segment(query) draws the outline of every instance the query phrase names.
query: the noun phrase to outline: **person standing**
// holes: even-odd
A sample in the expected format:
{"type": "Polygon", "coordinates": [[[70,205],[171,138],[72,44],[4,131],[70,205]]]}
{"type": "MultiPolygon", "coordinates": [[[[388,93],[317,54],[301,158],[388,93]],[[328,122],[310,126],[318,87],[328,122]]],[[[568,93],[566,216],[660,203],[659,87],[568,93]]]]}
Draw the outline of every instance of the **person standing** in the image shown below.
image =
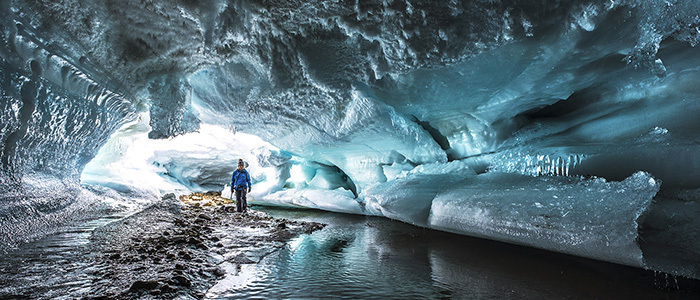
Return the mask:
{"type": "Polygon", "coordinates": [[[236,206],[237,212],[247,212],[247,195],[251,190],[251,186],[252,186],[249,173],[245,169],[245,165],[243,159],[239,159],[237,169],[233,173],[231,180],[231,191],[233,194],[235,190],[236,198],[236,206]]]}

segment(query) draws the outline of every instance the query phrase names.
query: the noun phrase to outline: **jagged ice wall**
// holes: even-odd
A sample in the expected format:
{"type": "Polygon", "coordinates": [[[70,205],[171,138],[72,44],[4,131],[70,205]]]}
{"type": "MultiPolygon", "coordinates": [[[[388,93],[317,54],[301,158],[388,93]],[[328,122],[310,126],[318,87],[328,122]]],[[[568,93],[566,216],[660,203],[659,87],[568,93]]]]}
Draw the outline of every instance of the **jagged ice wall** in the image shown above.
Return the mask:
{"type": "Polygon", "coordinates": [[[423,226],[699,278],[700,120],[700,3],[696,1],[625,0],[575,1],[301,1],[9,0],[0,2],[0,162],[0,236],[6,245],[26,240],[54,224],[66,222],[89,210],[90,195],[105,188],[133,195],[150,195],[172,190],[224,189],[235,158],[246,157],[255,181],[253,202],[383,216],[423,226]]]}

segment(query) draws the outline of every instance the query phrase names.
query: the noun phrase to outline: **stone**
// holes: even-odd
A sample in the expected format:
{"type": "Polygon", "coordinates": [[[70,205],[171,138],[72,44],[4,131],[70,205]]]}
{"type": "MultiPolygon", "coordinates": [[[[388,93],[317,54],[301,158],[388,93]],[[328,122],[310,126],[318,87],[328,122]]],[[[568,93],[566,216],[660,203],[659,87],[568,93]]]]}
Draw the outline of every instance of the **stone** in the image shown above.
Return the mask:
{"type": "Polygon", "coordinates": [[[155,296],[160,295],[164,292],[159,289],[154,289],[150,291],[150,294],[155,296]]]}
{"type": "Polygon", "coordinates": [[[164,284],[160,289],[164,292],[171,292],[177,289],[167,284],[164,284]]]}
{"type": "Polygon", "coordinates": [[[186,259],[188,260],[192,258],[192,257],[189,253],[184,251],[180,251],[178,254],[180,258],[186,259]]]}
{"type": "Polygon", "coordinates": [[[226,271],[222,268],[220,267],[216,267],[211,270],[211,273],[218,277],[222,277],[222,276],[226,275],[226,271]]]}
{"type": "Polygon", "coordinates": [[[132,283],[132,284],[129,290],[134,291],[149,290],[157,288],[159,284],[157,281],[145,281],[139,280],[132,283]]]}
{"type": "Polygon", "coordinates": [[[186,277],[182,275],[178,275],[173,277],[174,282],[181,286],[190,287],[191,285],[191,281],[186,277]]]}
{"type": "Polygon", "coordinates": [[[232,258],[232,262],[239,264],[251,264],[256,262],[252,260],[242,253],[239,254],[232,258]]]}

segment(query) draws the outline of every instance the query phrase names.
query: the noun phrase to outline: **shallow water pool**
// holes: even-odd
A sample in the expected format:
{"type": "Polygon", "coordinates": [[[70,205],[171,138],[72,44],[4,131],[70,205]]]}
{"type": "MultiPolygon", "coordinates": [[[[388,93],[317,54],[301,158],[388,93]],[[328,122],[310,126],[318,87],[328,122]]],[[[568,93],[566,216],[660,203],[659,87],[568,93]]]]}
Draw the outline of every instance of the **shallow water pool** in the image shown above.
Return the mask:
{"type": "Polygon", "coordinates": [[[327,223],[328,227],[310,234],[300,236],[285,244],[282,249],[267,256],[260,265],[227,265],[228,275],[206,294],[209,299],[273,298],[418,299],[489,299],[516,298],[536,299],[647,298],[664,299],[699,297],[697,281],[687,280],[643,270],[524,247],[430,230],[383,218],[347,215],[308,210],[291,210],[263,209],[276,217],[327,223]]]}

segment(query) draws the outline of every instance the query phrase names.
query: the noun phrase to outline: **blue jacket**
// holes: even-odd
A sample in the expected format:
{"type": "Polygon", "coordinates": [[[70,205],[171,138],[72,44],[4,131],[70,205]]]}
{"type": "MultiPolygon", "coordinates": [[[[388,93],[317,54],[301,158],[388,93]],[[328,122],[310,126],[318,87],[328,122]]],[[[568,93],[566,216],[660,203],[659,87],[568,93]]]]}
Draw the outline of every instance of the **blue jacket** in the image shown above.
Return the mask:
{"type": "Polygon", "coordinates": [[[233,191],[234,189],[238,190],[246,188],[248,188],[252,185],[251,182],[249,173],[244,169],[240,171],[237,168],[233,173],[231,180],[231,190],[233,191]]]}

